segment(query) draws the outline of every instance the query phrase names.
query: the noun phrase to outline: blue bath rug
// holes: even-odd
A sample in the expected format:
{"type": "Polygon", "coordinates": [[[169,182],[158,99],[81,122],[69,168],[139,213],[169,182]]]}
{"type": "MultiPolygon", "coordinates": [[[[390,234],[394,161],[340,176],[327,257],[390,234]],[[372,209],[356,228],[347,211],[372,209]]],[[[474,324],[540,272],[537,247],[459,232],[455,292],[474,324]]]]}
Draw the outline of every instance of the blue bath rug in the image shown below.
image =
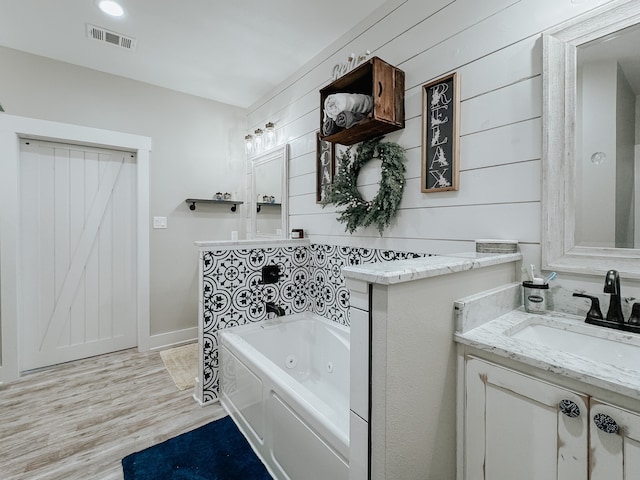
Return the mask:
{"type": "Polygon", "coordinates": [[[231,418],[228,416],[144,450],[127,456],[122,461],[124,480],[271,480],[271,477],[231,418]]]}

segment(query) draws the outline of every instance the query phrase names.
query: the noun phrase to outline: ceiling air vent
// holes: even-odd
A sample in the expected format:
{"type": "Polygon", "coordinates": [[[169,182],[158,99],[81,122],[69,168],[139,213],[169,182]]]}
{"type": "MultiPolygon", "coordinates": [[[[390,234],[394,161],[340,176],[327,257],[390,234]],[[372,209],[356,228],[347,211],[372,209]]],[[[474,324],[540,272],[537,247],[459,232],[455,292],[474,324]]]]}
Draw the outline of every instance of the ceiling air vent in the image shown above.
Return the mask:
{"type": "Polygon", "coordinates": [[[124,48],[130,50],[135,49],[136,41],[135,39],[106,29],[102,27],[94,26],[96,25],[87,24],[87,28],[86,32],[88,37],[95,40],[124,48]]]}

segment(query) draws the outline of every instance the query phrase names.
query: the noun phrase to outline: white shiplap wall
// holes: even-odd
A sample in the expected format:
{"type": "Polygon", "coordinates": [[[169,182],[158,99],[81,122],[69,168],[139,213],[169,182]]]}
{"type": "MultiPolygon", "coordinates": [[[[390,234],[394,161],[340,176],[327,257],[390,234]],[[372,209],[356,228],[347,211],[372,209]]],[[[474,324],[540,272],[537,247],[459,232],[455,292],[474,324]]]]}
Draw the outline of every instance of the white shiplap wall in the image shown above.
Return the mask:
{"type": "MultiPolygon", "coordinates": [[[[289,190],[290,227],[303,229],[313,242],[395,249],[431,253],[443,253],[473,250],[476,238],[506,238],[519,240],[526,263],[540,264],[540,246],[542,58],[541,32],[609,1],[605,0],[398,0],[389,2],[354,30],[337,41],[279,87],[249,109],[248,124],[250,130],[263,126],[268,121],[276,121],[279,137],[290,144],[289,190]],[[350,53],[360,54],[367,51],[404,70],[406,78],[406,128],[387,136],[385,140],[397,142],[407,150],[407,184],[397,219],[381,238],[373,227],[349,235],[336,220],[335,210],[315,204],[315,133],[319,127],[319,89],[330,82],[332,67],[337,63],[344,62],[350,53]],[[425,194],[420,192],[421,130],[421,85],[451,71],[459,71],[461,85],[460,191],[425,194]]],[[[359,180],[365,196],[375,196],[379,172],[373,165],[361,173],[359,180]]]]}

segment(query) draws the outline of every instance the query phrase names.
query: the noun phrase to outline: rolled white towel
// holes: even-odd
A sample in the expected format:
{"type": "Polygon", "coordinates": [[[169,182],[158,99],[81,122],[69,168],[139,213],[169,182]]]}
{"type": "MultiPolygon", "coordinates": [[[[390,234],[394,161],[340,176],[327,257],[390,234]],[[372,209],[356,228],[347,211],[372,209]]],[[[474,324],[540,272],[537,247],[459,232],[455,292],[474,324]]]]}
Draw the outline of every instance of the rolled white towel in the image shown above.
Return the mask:
{"type": "Polygon", "coordinates": [[[373,107],[373,99],[370,95],[362,94],[338,93],[327,96],[324,103],[324,108],[326,115],[335,120],[339,113],[346,111],[365,114],[369,113],[373,107]]]}

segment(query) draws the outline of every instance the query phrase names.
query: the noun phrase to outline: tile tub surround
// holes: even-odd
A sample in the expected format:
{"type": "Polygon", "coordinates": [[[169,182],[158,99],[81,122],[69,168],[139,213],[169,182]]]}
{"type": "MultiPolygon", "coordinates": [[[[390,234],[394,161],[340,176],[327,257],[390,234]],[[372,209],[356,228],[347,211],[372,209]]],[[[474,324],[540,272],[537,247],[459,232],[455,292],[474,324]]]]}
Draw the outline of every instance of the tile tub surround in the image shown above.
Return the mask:
{"type": "Polygon", "coordinates": [[[317,244],[311,244],[310,249],[310,262],[311,278],[308,289],[310,310],[319,315],[344,325],[350,325],[349,312],[349,291],[346,286],[343,268],[376,263],[384,263],[415,259],[425,257],[431,257],[431,254],[424,254],[386,250],[317,244]]]}
{"type": "Polygon", "coordinates": [[[303,312],[308,308],[307,287],[310,274],[308,261],[309,251],[307,245],[289,245],[283,246],[268,245],[222,249],[200,252],[200,262],[202,273],[202,289],[200,325],[202,360],[201,381],[197,388],[202,388],[201,392],[196,393],[203,404],[218,399],[219,371],[218,342],[217,331],[225,328],[261,321],[267,319],[266,302],[272,302],[284,308],[287,314],[303,312]],[[278,283],[265,285],[260,282],[262,266],[277,264],[282,275],[278,283]]]}
{"type": "Polygon", "coordinates": [[[267,320],[265,302],[272,302],[283,307],[288,314],[310,311],[343,325],[349,326],[349,294],[342,271],[342,267],[423,257],[428,254],[329,245],[311,244],[306,240],[298,240],[195,242],[201,251],[200,256],[202,284],[201,312],[199,321],[202,372],[199,376],[200,381],[196,387],[196,396],[201,403],[218,400],[219,368],[217,331],[224,328],[267,320]],[[283,275],[277,283],[268,285],[259,284],[262,267],[271,264],[278,264],[283,275]]]}

